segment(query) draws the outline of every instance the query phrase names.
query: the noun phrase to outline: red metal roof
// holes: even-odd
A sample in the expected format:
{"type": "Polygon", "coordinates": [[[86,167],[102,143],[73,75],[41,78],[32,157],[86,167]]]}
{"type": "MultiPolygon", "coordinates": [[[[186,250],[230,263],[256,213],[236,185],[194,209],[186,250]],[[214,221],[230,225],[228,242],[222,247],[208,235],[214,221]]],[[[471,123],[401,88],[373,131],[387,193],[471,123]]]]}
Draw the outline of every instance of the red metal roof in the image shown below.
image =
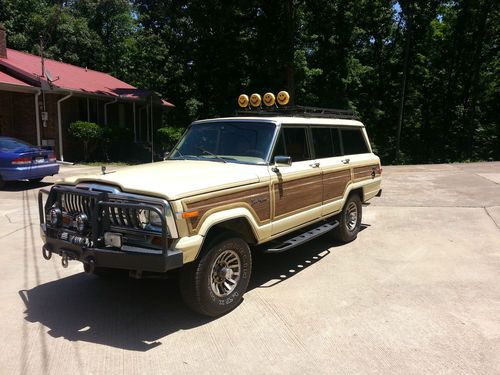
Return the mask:
{"type": "MultiPolygon", "coordinates": [[[[50,73],[53,87],[86,93],[104,95],[115,97],[123,97],[131,99],[143,99],[151,93],[145,90],[141,90],[114,77],[108,74],[49,59],[45,59],[45,69],[50,73]]],[[[39,79],[42,74],[41,69],[41,61],[39,56],[7,48],[7,58],[0,58],[0,64],[25,74],[32,79],[39,79]]],[[[166,101],[162,101],[165,106],[174,107],[174,105],[166,101]]]]}
{"type": "Polygon", "coordinates": [[[5,73],[0,71],[0,83],[4,83],[9,84],[26,87],[32,87],[32,86],[5,73]]]}

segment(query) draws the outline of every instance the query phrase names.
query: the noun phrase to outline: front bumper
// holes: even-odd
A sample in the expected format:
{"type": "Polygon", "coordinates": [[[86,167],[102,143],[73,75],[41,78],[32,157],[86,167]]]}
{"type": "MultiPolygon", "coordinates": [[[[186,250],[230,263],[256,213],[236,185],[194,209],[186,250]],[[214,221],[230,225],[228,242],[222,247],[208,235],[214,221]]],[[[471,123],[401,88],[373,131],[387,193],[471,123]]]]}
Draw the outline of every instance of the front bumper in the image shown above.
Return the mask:
{"type": "Polygon", "coordinates": [[[84,248],[66,241],[45,236],[45,229],[43,223],[41,226],[42,237],[45,237],[44,251],[48,253],[53,253],[66,257],[71,260],[76,260],[86,264],[93,262],[95,267],[100,267],[140,271],[159,272],[163,272],[182,267],[183,263],[183,256],[181,251],[177,250],[167,250],[162,254],[151,254],[133,253],[117,250],[105,248],[84,248]]]}
{"type": "MultiPolygon", "coordinates": [[[[93,267],[100,267],[140,271],[163,272],[183,266],[183,252],[170,247],[175,242],[170,238],[164,211],[150,203],[136,203],[111,201],[108,193],[100,191],[83,190],[67,186],[54,186],[50,192],[43,189],[39,190],[39,207],[41,236],[44,242],[43,251],[44,258],[49,259],[53,253],[60,255],[64,267],[68,260],[76,260],[93,267]],[[131,232],[138,232],[133,228],[118,227],[110,219],[111,210],[117,209],[125,210],[129,216],[129,210],[142,209],[148,209],[157,213],[162,221],[161,232],[154,232],[155,237],[161,240],[161,247],[153,248],[127,244],[119,245],[113,244],[109,246],[104,239],[104,234],[123,231],[124,239],[131,232]],[[61,194],[73,194],[65,198],[66,204],[75,212],[83,211],[88,215],[90,223],[90,231],[85,234],[79,234],[73,227],[55,226],[45,222],[45,218],[48,207],[56,206],[61,208],[63,199],[61,194]],[[47,201],[44,208],[43,199],[44,194],[48,195],[47,201]]],[[[146,236],[152,232],[146,230],[140,234],[146,236]]],[[[129,217],[130,222],[121,222],[131,224],[133,220],[129,217]]]]}

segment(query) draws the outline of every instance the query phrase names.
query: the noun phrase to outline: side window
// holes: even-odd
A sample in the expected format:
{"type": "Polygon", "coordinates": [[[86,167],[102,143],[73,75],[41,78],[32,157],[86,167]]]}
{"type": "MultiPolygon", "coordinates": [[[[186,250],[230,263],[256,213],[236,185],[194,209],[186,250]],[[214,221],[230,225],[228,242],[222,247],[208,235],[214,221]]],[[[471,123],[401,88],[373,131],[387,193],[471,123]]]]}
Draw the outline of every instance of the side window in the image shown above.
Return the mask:
{"type": "Polygon", "coordinates": [[[368,153],[369,151],[363,135],[361,129],[341,129],[342,139],[344,151],[345,156],[346,155],[359,154],[364,153],[368,153]]]}
{"type": "Polygon", "coordinates": [[[329,128],[323,127],[321,128],[312,128],[312,136],[315,153],[315,158],[326,158],[336,156],[341,156],[341,152],[340,145],[338,129],[334,128],[329,128]]]}
{"type": "Polygon", "coordinates": [[[273,156],[280,155],[289,156],[292,158],[292,162],[296,162],[311,159],[311,154],[308,145],[306,133],[306,128],[294,127],[290,127],[288,128],[282,128],[276,144],[273,156]]]}

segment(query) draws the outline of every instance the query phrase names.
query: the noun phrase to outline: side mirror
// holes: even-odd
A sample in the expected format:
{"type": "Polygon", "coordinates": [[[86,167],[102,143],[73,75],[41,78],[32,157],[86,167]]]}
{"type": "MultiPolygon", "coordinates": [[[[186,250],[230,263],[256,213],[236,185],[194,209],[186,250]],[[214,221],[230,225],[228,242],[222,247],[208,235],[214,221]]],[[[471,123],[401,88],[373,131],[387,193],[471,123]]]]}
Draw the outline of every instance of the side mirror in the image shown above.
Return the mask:
{"type": "Polygon", "coordinates": [[[274,159],[274,165],[272,169],[273,172],[278,173],[279,173],[279,171],[278,167],[288,167],[292,165],[292,158],[289,156],[275,156],[274,159]]]}
{"type": "Polygon", "coordinates": [[[275,156],[274,159],[274,165],[277,167],[287,167],[292,165],[292,158],[289,156],[275,156]]]}
{"type": "Polygon", "coordinates": [[[163,160],[166,160],[168,157],[170,153],[171,152],[168,151],[164,152],[163,156],[163,160]]]}

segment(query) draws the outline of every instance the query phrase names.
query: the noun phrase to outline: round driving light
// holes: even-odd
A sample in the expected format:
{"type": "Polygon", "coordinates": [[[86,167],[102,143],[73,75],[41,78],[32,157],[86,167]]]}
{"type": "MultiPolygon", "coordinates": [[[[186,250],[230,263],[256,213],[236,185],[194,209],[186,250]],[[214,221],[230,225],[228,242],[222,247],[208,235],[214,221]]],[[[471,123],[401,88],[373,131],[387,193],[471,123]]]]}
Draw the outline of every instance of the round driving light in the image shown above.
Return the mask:
{"type": "Polygon", "coordinates": [[[273,93],[267,92],[263,97],[263,101],[265,105],[269,107],[270,106],[274,106],[275,104],[275,96],[273,93]]]}
{"type": "Polygon", "coordinates": [[[243,94],[239,96],[238,100],[238,104],[240,108],[244,108],[248,107],[249,103],[249,99],[248,95],[244,94],[243,94]]]}
{"type": "Polygon", "coordinates": [[[290,96],[288,92],[286,91],[280,91],[277,95],[276,99],[279,105],[284,106],[288,104],[290,100],[290,96]]]}
{"type": "Polygon", "coordinates": [[[62,213],[60,209],[58,208],[52,208],[49,213],[49,217],[50,223],[52,226],[60,226],[62,221],[62,213]]]}
{"type": "Polygon", "coordinates": [[[261,104],[262,100],[260,95],[256,93],[255,93],[250,96],[250,103],[252,107],[259,107],[261,104]]]}
{"type": "Polygon", "coordinates": [[[79,233],[84,233],[87,231],[88,227],[88,218],[86,214],[82,213],[80,213],[75,217],[76,228],[79,233]]]}

